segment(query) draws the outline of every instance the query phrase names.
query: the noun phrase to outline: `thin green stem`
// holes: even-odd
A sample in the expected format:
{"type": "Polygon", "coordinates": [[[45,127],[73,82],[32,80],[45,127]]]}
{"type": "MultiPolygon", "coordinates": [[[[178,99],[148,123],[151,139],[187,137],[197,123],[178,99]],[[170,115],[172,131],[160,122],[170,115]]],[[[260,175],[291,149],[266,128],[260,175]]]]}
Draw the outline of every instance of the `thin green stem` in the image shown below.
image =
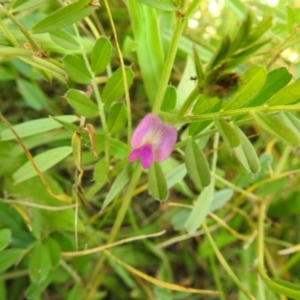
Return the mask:
{"type": "Polygon", "coordinates": [[[263,300],[267,300],[265,296],[265,285],[260,276],[257,274],[258,285],[258,289],[259,299],[263,300]]]}
{"type": "Polygon", "coordinates": [[[105,153],[106,161],[109,165],[110,159],[109,135],[108,130],[105,113],[104,109],[104,105],[101,99],[101,98],[94,73],[91,68],[88,58],[81,40],[79,32],[76,24],[74,24],[74,28],[81,51],[84,60],[87,68],[92,78],[91,81],[92,86],[94,91],[98,106],[99,110],[100,117],[103,129],[105,142],[105,153]]]}
{"type": "Polygon", "coordinates": [[[125,97],[127,108],[128,130],[127,134],[128,142],[128,147],[130,147],[130,142],[132,130],[132,124],[131,107],[129,91],[127,79],[126,75],[126,71],[123,57],[122,52],[121,52],[118,40],[117,32],[114,23],[110,8],[109,7],[107,0],[104,0],[104,2],[110,22],[115,40],[117,50],[122,70],[124,88],[125,92],[125,97]]]}
{"type": "Polygon", "coordinates": [[[194,0],[188,7],[185,13],[185,17],[187,20],[190,16],[191,18],[191,16],[198,7],[200,4],[201,0],[194,0]]]}
{"type": "Polygon", "coordinates": [[[260,269],[264,269],[264,225],[266,210],[266,204],[265,202],[261,202],[259,211],[258,226],[258,265],[260,269]]]}
{"type": "Polygon", "coordinates": [[[277,275],[278,275],[279,278],[281,276],[291,268],[297,264],[299,264],[300,258],[300,252],[295,253],[292,257],[289,258],[289,259],[282,267],[279,271],[277,275]]]}
{"type": "Polygon", "coordinates": [[[250,112],[260,111],[261,112],[288,111],[299,111],[300,107],[298,106],[286,105],[280,105],[276,106],[265,106],[251,107],[236,109],[232,110],[220,111],[217,112],[194,116],[186,116],[189,120],[191,122],[198,122],[200,121],[213,119],[216,116],[229,117],[237,115],[247,114],[250,112]]]}
{"type": "Polygon", "coordinates": [[[218,269],[215,260],[215,258],[212,254],[211,256],[210,254],[209,259],[210,266],[212,273],[216,286],[217,290],[221,292],[220,297],[221,300],[226,300],[224,293],[223,286],[222,287],[222,282],[219,275],[220,273],[218,269]]]}
{"type": "Polygon", "coordinates": [[[292,147],[288,145],[286,145],[284,150],[280,157],[280,159],[274,172],[274,174],[275,176],[281,174],[282,172],[288,164],[287,160],[290,158],[290,154],[292,151],[292,147]]]}
{"type": "Polygon", "coordinates": [[[70,274],[68,275],[72,275],[71,276],[75,281],[75,282],[80,284],[81,283],[81,279],[79,275],[78,275],[76,271],[74,271],[63,259],[62,261],[61,259],[60,264],[66,272],[70,274]]]}
{"type": "Polygon", "coordinates": [[[124,219],[126,213],[130,204],[132,197],[134,191],[142,173],[142,168],[139,162],[136,166],[136,169],[135,169],[130,182],[126,193],[123,200],[122,204],[115,221],[108,240],[107,242],[110,243],[114,241],[119,231],[121,225],[124,219]]]}
{"type": "Polygon", "coordinates": [[[264,244],[264,222],[266,215],[266,211],[267,203],[263,202],[262,202],[260,206],[258,222],[258,262],[257,269],[262,279],[269,289],[281,295],[284,295],[292,298],[293,299],[300,299],[300,291],[283,285],[271,279],[267,274],[265,270],[264,261],[264,253],[265,249],[264,244]]]}
{"type": "Polygon", "coordinates": [[[15,279],[19,277],[26,276],[27,276],[29,272],[28,269],[23,269],[25,270],[19,270],[8,272],[5,273],[0,275],[0,281],[4,281],[12,279],[15,279]]]}
{"type": "Polygon", "coordinates": [[[211,176],[224,184],[228,187],[239,193],[241,193],[244,197],[248,197],[248,198],[253,200],[256,201],[260,201],[261,199],[260,197],[252,193],[237,186],[229,181],[228,181],[222,177],[213,172],[211,172],[211,176]]]}
{"type": "MultiPolygon", "coordinates": [[[[211,167],[212,173],[216,173],[216,169],[218,156],[218,151],[216,151],[213,153],[212,164],[212,169],[211,167]]],[[[217,132],[214,137],[214,141],[213,145],[214,149],[217,149],[219,145],[219,142],[220,136],[219,132],[217,132]]],[[[215,184],[215,179],[213,176],[212,183],[215,184]]]]}
{"type": "MultiPolygon", "coordinates": [[[[108,239],[106,244],[112,243],[115,239],[118,233],[125,216],[128,210],[134,191],[142,173],[142,166],[138,163],[132,175],[131,180],[128,187],[121,206],[112,228],[108,239]]],[[[103,252],[100,257],[95,267],[91,276],[91,281],[94,283],[88,294],[86,298],[87,300],[92,299],[95,292],[97,291],[98,287],[101,283],[102,277],[98,278],[99,269],[101,268],[105,259],[105,253],[103,252]]]]}
{"type": "Polygon", "coordinates": [[[168,84],[176,55],[178,46],[179,40],[186,25],[188,19],[195,10],[199,5],[201,0],[194,0],[188,7],[186,11],[183,15],[178,17],[174,32],[167,55],[162,74],[157,94],[152,111],[153,113],[158,114],[160,111],[164,96],[166,88],[168,84]]]}
{"type": "Polygon", "coordinates": [[[227,273],[234,282],[243,293],[251,300],[255,300],[255,298],[246,288],[238,278],[232,270],[222,255],[214,241],[206,225],[206,223],[203,223],[203,228],[208,239],[210,244],[212,247],[219,261],[227,273]]]}
{"type": "Polygon", "coordinates": [[[177,22],[175,28],[166,59],[162,73],[158,90],[154,103],[152,111],[153,113],[158,114],[160,110],[164,97],[165,93],[171,74],[173,66],[177,51],[179,40],[186,25],[188,19],[200,3],[200,0],[194,0],[188,7],[186,11],[182,16],[178,16],[177,22]]]}
{"type": "Polygon", "coordinates": [[[16,47],[20,47],[20,45],[17,40],[16,40],[14,36],[10,31],[0,17],[0,27],[2,28],[3,32],[8,40],[9,40],[12,45],[16,47]]]}
{"type": "Polygon", "coordinates": [[[158,114],[160,111],[164,96],[167,85],[170,77],[177,51],[178,43],[186,24],[186,20],[182,18],[179,17],[177,21],[173,36],[170,45],[162,73],[160,82],[156,98],[153,107],[152,112],[156,114],[158,114]]]}
{"type": "Polygon", "coordinates": [[[7,10],[4,6],[0,4],[0,10],[2,10],[7,17],[17,26],[27,39],[31,45],[32,45],[33,49],[37,51],[39,48],[39,47],[31,36],[31,35],[24,27],[13,15],[13,14],[8,11],[7,10]]]}

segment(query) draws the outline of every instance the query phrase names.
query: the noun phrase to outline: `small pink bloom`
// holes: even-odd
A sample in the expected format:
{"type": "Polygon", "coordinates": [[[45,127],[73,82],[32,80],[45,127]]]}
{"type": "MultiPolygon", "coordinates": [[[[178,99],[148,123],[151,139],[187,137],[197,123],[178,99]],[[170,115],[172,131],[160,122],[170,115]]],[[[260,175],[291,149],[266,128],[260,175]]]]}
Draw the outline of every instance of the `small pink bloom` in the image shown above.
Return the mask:
{"type": "Polygon", "coordinates": [[[173,150],[176,143],[177,137],[177,132],[176,128],[170,125],[164,124],[157,115],[151,114],[147,114],[142,120],[137,127],[132,136],[131,141],[131,145],[133,149],[128,158],[129,161],[132,162],[140,158],[143,168],[148,169],[151,165],[153,161],[160,162],[166,160],[171,154],[173,150]]]}

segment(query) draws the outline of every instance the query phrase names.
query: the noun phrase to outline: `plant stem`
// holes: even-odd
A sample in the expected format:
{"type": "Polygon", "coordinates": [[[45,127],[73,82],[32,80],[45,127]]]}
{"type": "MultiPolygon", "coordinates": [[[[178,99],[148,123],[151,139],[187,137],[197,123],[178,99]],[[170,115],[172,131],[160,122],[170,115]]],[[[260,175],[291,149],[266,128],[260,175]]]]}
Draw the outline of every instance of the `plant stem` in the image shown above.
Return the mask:
{"type": "Polygon", "coordinates": [[[188,118],[190,122],[197,122],[205,120],[210,120],[214,118],[216,116],[229,117],[237,115],[245,114],[249,114],[249,112],[253,112],[257,111],[264,112],[268,112],[289,111],[298,111],[300,110],[299,106],[285,105],[270,106],[264,105],[266,106],[250,107],[231,110],[225,110],[227,111],[222,110],[217,112],[204,114],[202,115],[196,115],[186,116],[186,118],[188,118]]]}
{"type": "Polygon", "coordinates": [[[220,298],[222,300],[226,300],[223,289],[222,282],[220,279],[219,272],[219,271],[216,264],[214,255],[211,255],[208,257],[210,266],[214,280],[216,284],[217,290],[220,291],[221,291],[220,298]]]}
{"type": "Polygon", "coordinates": [[[119,231],[120,227],[122,223],[131,201],[132,197],[132,195],[140,178],[142,172],[142,168],[140,163],[136,164],[136,169],[135,169],[130,182],[122,203],[122,205],[118,213],[117,217],[115,221],[108,240],[108,244],[114,241],[119,231]]]}
{"type": "Polygon", "coordinates": [[[27,276],[29,272],[28,269],[24,269],[22,270],[18,270],[4,273],[0,275],[0,281],[4,281],[19,278],[17,277],[27,276]]]}
{"type": "Polygon", "coordinates": [[[13,14],[8,11],[7,10],[4,6],[0,4],[0,10],[2,10],[5,14],[20,30],[28,40],[31,45],[32,45],[34,50],[38,50],[40,48],[36,43],[31,36],[31,35],[23,26],[13,15],[13,14]]]}
{"type": "Polygon", "coordinates": [[[128,141],[128,150],[130,147],[130,142],[132,130],[131,106],[129,93],[129,89],[126,74],[125,66],[123,56],[119,45],[118,38],[116,30],[112,16],[107,0],[104,0],[104,2],[108,15],[111,25],[116,45],[117,50],[119,57],[120,62],[122,71],[123,81],[125,93],[125,97],[127,108],[128,129],[127,135],[128,141]]]}
{"type": "Polygon", "coordinates": [[[98,106],[99,110],[100,117],[103,129],[105,142],[105,153],[106,161],[109,165],[110,160],[110,156],[109,137],[108,130],[105,113],[104,110],[104,105],[102,102],[101,98],[94,73],[92,70],[87,56],[83,45],[81,40],[79,32],[76,24],[74,24],[74,29],[76,33],[77,39],[80,46],[81,52],[83,56],[86,66],[92,78],[91,83],[94,91],[98,106]]]}
{"type": "Polygon", "coordinates": [[[153,113],[158,114],[160,111],[164,96],[167,85],[170,77],[174,62],[177,51],[178,43],[182,33],[183,29],[185,28],[186,22],[184,19],[178,19],[176,25],[174,32],[167,55],[164,67],[162,73],[161,79],[157,94],[152,111],[153,113]]]}
{"type": "Polygon", "coordinates": [[[194,0],[189,6],[183,16],[178,16],[178,17],[174,32],[167,55],[162,74],[157,94],[152,111],[153,113],[158,114],[160,111],[164,96],[167,85],[170,77],[173,66],[177,51],[179,40],[186,25],[188,19],[197,7],[201,0],[194,0]]]}
{"type": "Polygon", "coordinates": [[[266,211],[266,204],[263,200],[263,202],[261,202],[259,210],[258,227],[258,264],[259,268],[264,269],[264,223],[266,211]]]}
{"type": "MultiPolygon", "coordinates": [[[[111,243],[115,240],[130,204],[131,200],[137,184],[140,178],[142,172],[142,168],[140,163],[138,163],[134,171],[130,182],[119,211],[110,233],[109,237],[107,241],[107,244],[111,243]]],[[[102,253],[95,267],[91,276],[91,282],[95,276],[96,278],[94,281],[93,285],[88,294],[85,300],[90,300],[92,299],[100,284],[103,277],[98,278],[99,269],[100,269],[105,259],[105,255],[106,254],[102,253]]]]}
{"type": "Polygon", "coordinates": [[[214,241],[206,225],[206,223],[203,223],[203,228],[208,239],[219,261],[227,273],[234,282],[238,287],[248,298],[248,299],[255,300],[255,298],[245,287],[240,281],[236,275],[232,270],[222,255],[214,241]]]}
{"type": "Polygon", "coordinates": [[[2,28],[3,32],[8,40],[9,40],[12,45],[16,47],[20,47],[19,43],[18,42],[10,31],[0,17],[0,27],[2,28]]]}
{"type": "Polygon", "coordinates": [[[62,261],[61,259],[60,264],[67,273],[73,278],[75,282],[80,284],[81,283],[81,279],[80,277],[75,270],[73,270],[63,259],[62,261]]]}

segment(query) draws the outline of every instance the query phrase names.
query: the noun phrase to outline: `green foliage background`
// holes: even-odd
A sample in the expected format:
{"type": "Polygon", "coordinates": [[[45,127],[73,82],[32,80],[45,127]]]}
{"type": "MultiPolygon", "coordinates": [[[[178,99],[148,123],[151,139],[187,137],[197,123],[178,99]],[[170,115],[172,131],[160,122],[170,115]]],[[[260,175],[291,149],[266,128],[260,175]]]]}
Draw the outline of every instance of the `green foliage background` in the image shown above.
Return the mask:
{"type": "Polygon", "coordinates": [[[299,63],[300,1],[252,1],[230,0],[217,1],[153,0],[102,1],[12,0],[0,3],[0,188],[0,299],[240,299],[279,300],[300,299],[299,247],[299,149],[300,135],[299,102],[300,98],[299,63]],[[139,163],[128,163],[131,135],[138,122],[151,111],[178,129],[179,138],[172,156],[162,163],[154,163],[148,171],[142,169],[139,163]]]}

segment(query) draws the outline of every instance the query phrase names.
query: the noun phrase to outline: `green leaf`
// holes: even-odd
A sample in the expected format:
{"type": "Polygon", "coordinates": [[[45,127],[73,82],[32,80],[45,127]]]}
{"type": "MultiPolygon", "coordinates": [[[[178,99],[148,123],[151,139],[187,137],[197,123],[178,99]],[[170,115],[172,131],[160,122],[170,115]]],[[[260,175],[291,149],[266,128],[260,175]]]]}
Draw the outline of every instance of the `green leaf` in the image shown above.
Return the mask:
{"type": "MultiPolygon", "coordinates": [[[[108,80],[103,90],[102,99],[103,103],[107,104],[117,100],[121,98],[124,94],[125,93],[123,75],[122,70],[120,67],[119,69],[115,71],[111,77],[108,80]]],[[[132,71],[131,67],[126,66],[125,69],[128,87],[129,88],[133,81],[134,76],[134,72],[132,71]]]]}
{"type": "Polygon", "coordinates": [[[300,141],[300,120],[295,116],[291,113],[287,112],[280,112],[281,119],[289,128],[293,130],[293,131],[298,137],[300,141]]]}
{"type": "Polygon", "coordinates": [[[236,131],[233,126],[228,123],[228,122],[221,118],[215,117],[214,121],[217,128],[221,135],[223,139],[226,143],[229,148],[233,148],[238,147],[241,143],[241,141],[239,135],[236,131]]]}
{"type": "Polygon", "coordinates": [[[242,46],[245,42],[246,41],[250,31],[252,24],[252,16],[250,12],[248,12],[245,19],[243,21],[238,28],[236,34],[233,39],[231,45],[230,49],[230,53],[234,53],[235,52],[240,48],[242,48],[242,46]]]}
{"type": "Polygon", "coordinates": [[[198,52],[196,46],[193,47],[194,60],[196,72],[197,74],[197,78],[198,82],[202,82],[205,78],[205,76],[201,60],[198,52]]]}
{"type": "Polygon", "coordinates": [[[300,97],[300,81],[296,81],[296,82],[286,86],[283,88],[269,99],[266,104],[270,106],[281,105],[286,105],[293,104],[299,101],[300,97]]]}
{"type": "Polygon", "coordinates": [[[69,77],[74,81],[78,83],[87,84],[91,82],[91,75],[88,70],[83,60],[82,60],[78,57],[74,55],[68,55],[64,57],[63,62],[66,71],[69,77]]]}
{"type": "Polygon", "coordinates": [[[90,5],[91,0],[80,0],[67,6],[63,7],[52,13],[47,16],[35,25],[31,30],[34,33],[41,33],[55,31],[62,28],[75,23],[81,20],[91,14],[95,9],[95,7],[90,5]]]}
{"type": "Polygon", "coordinates": [[[74,37],[70,34],[64,30],[60,29],[62,30],[57,30],[53,32],[50,33],[50,38],[58,45],[68,50],[77,50],[79,47],[78,41],[77,41],[75,37],[74,37]]]}
{"type": "Polygon", "coordinates": [[[20,79],[21,80],[17,80],[17,83],[19,90],[25,101],[30,107],[36,110],[40,110],[46,107],[47,105],[47,99],[44,93],[36,86],[27,81],[20,79]]]}
{"type": "Polygon", "coordinates": [[[77,131],[77,130],[73,133],[71,141],[72,152],[73,154],[74,163],[78,171],[82,172],[82,141],[80,131],[77,131]]]}
{"type": "Polygon", "coordinates": [[[21,254],[22,256],[24,250],[22,249],[9,249],[1,251],[0,260],[0,273],[1,273],[9,268],[17,262],[21,257],[21,254]]]}
{"type": "Polygon", "coordinates": [[[113,201],[126,185],[129,181],[129,176],[127,167],[125,168],[124,168],[116,178],[109,191],[105,199],[101,209],[102,210],[106,207],[113,201]]]}
{"type": "Polygon", "coordinates": [[[112,46],[108,38],[104,37],[100,37],[96,42],[93,49],[91,56],[91,65],[92,69],[95,74],[98,74],[105,70],[106,67],[110,61],[111,57],[112,50],[112,46]]]}
{"type": "Polygon", "coordinates": [[[281,140],[286,142],[292,145],[292,146],[296,146],[299,145],[299,140],[297,136],[293,131],[292,129],[291,129],[278,118],[276,117],[267,115],[260,112],[252,112],[254,118],[258,124],[258,125],[281,140]]]}
{"type": "Polygon", "coordinates": [[[208,163],[205,156],[199,147],[196,142],[191,139],[190,139],[187,144],[185,151],[185,162],[188,174],[191,179],[195,185],[196,187],[200,189],[209,185],[210,183],[210,171],[208,163]]]}
{"type": "Polygon", "coordinates": [[[59,264],[61,259],[61,250],[59,245],[56,241],[56,240],[50,237],[48,237],[43,241],[43,245],[48,249],[51,265],[52,268],[56,268],[59,264]]]}
{"type": "Polygon", "coordinates": [[[228,36],[225,36],[222,41],[219,47],[215,52],[214,56],[211,59],[206,68],[206,72],[211,70],[218,66],[220,63],[226,59],[230,49],[230,40],[228,36]]]}
{"type": "MultiPolygon", "coordinates": [[[[28,248],[35,240],[34,236],[33,235],[31,231],[30,233],[26,227],[25,229],[24,221],[22,217],[20,215],[10,204],[4,203],[0,201],[0,218],[2,226],[4,226],[8,228],[12,231],[12,244],[16,247],[28,248]]],[[[0,266],[2,262],[1,257],[2,253],[1,252],[0,259],[0,266]]]]}
{"type": "Polygon", "coordinates": [[[240,50],[236,53],[229,59],[226,62],[226,69],[232,69],[237,67],[242,64],[250,57],[261,48],[265,45],[269,43],[272,40],[270,39],[264,39],[264,40],[256,42],[257,43],[251,44],[249,46],[240,50]]]}
{"type": "Polygon", "coordinates": [[[49,252],[46,246],[42,244],[38,244],[34,249],[30,258],[29,265],[29,273],[30,277],[33,282],[41,282],[46,279],[50,271],[51,267],[51,261],[50,257],[49,252]]]}
{"type": "Polygon", "coordinates": [[[113,154],[116,158],[123,159],[127,156],[127,144],[126,144],[118,139],[117,139],[110,137],[109,140],[110,145],[112,154],[113,154]]]}
{"type": "Polygon", "coordinates": [[[225,204],[233,197],[234,193],[234,192],[232,189],[228,188],[224,189],[223,189],[215,193],[213,199],[212,204],[210,208],[210,212],[213,212],[219,209],[225,204]]]}
{"type": "Polygon", "coordinates": [[[252,30],[250,35],[247,39],[246,41],[249,45],[254,43],[255,42],[267,32],[272,26],[273,16],[271,15],[267,15],[263,17],[263,18],[256,27],[256,28],[252,30]]]}
{"type": "MultiPolygon", "coordinates": [[[[78,125],[72,124],[73,123],[68,123],[56,118],[56,117],[49,116],[52,118],[52,119],[59,123],[62,127],[66,129],[73,134],[73,133],[79,129],[78,125]]],[[[86,132],[84,131],[82,131],[81,134],[82,138],[84,138],[84,140],[88,141],[88,136],[86,132]]]]}
{"type": "MultiPolygon", "coordinates": [[[[42,153],[34,157],[34,161],[41,172],[44,172],[65,158],[72,153],[72,147],[66,146],[62,147],[60,147],[49,150],[42,153]]],[[[22,166],[13,174],[13,178],[15,182],[15,184],[20,183],[24,181],[37,175],[37,173],[29,161],[22,166]]]]}
{"type": "Polygon", "coordinates": [[[109,111],[108,119],[107,123],[110,134],[113,135],[117,133],[122,129],[125,127],[127,120],[127,110],[125,105],[123,104],[125,103],[115,103],[111,108],[110,113],[109,111]]]}
{"type": "Polygon", "coordinates": [[[91,118],[95,117],[99,115],[99,110],[97,105],[82,92],[78,90],[72,89],[70,89],[65,96],[69,104],[75,109],[77,113],[84,117],[91,118]]]}
{"type": "Polygon", "coordinates": [[[287,70],[285,67],[280,67],[268,73],[267,76],[266,80],[262,88],[258,94],[252,99],[248,105],[253,107],[255,106],[259,106],[263,104],[271,97],[288,84],[292,77],[292,76],[287,70]]]}
{"type": "MultiPolygon", "coordinates": [[[[58,123],[54,120],[50,118],[41,118],[43,119],[39,119],[25,122],[24,123],[13,126],[14,129],[21,138],[24,137],[31,136],[36,134],[45,132],[56,129],[62,127],[62,125],[58,123]]],[[[15,137],[13,133],[12,133],[10,129],[6,129],[1,132],[1,140],[4,141],[15,139],[15,137]]],[[[59,116],[55,118],[59,120],[60,120],[67,123],[72,123],[78,120],[78,116],[67,115],[65,116],[59,116]]]]}
{"type": "Polygon", "coordinates": [[[164,97],[161,109],[161,111],[167,112],[172,110],[175,108],[177,96],[176,89],[174,86],[167,86],[164,97]]]}
{"type": "Polygon", "coordinates": [[[166,11],[174,11],[179,9],[179,8],[175,3],[173,0],[137,0],[140,2],[151,7],[161,10],[166,11]]]}
{"type": "Polygon", "coordinates": [[[0,251],[1,251],[5,248],[7,247],[11,240],[11,230],[7,228],[0,230],[0,251]]]}
{"type": "Polygon", "coordinates": [[[189,234],[191,234],[195,232],[202,224],[205,220],[210,210],[212,203],[214,192],[214,184],[211,183],[211,184],[202,190],[196,201],[196,203],[192,211],[185,224],[185,227],[189,234]]]}
{"type": "Polygon", "coordinates": [[[68,294],[68,298],[65,300],[81,300],[82,298],[82,296],[80,292],[81,292],[81,287],[79,283],[75,283],[71,290],[70,290],[68,294]]]}
{"type": "Polygon", "coordinates": [[[98,161],[94,169],[93,178],[97,183],[102,184],[106,183],[108,181],[108,177],[107,175],[109,170],[109,166],[108,166],[107,162],[103,161],[98,161]]]}
{"type": "Polygon", "coordinates": [[[160,112],[159,115],[161,119],[165,122],[173,125],[178,124],[184,124],[190,121],[189,120],[189,119],[181,115],[176,114],[174,113],[160,112]]]}
{"type": "Polygon", "coordinates": [[[239,135],[241,141],[241,145],[232,149],[239,161],[247,171],[252,173],[255,174],[259,173],[260,169],[260,163],[256,152],[252,144],[240,128],[234,125],[234,127],[236,131],[239,135]]]}
{"type": "Polygon", "coordinates": [[[149,187],[149,192],[152,196],[153,198],[157,200],[162,201],[166,200],[168,198],[169,192],[167,185],[166,179],[164,174],[159,163],[153,162],[150,168],[149,169],[148,175],[149,187]]]}
{"type": "Polygon", "coordinates": [[[32,282],[26,290],[25,292],[26,298],[27,299],[37,299],[40,294],[50,285],[54,278],[54,273],[52,272],[50,272],[45,280],[41,282],[32,282]]]}
{"type": "Polygon", "coordinates": [[[31,56],[30,58],[22,57],[20,59],[30,65],[34,67],[43,77],[46,80],[51,81],[52,77],[56,78],[65,84],[67,79],[66,76],[67,75],[64,69],[56,65],[50,61],[36,56],[31,56]]]}
{"type": "Polygon", "coordinates": [[[171,170],[171,171],[167,173],[166,178],[168,188],[169,188],[173,187],[176,183],[180,182],[186,176],[187,172],[185,165],[186,164],[181,164],[179,165],[171,170]]]}
{"type": "Polygon", "coordinates": [[[18,12],[24,10],[30,9],[44,2],[46,2],[46,0],[34,0],[26,1],[22,0],[18,0],[13,2],[13,6],[11,11],[14,12],[18,12]]]}
{"type": "Polygon", "coordinates": [[[224,108],[224,110],[233,109],[241,107],[245,107],[247,104],[251,99],[253,97],[257,94],[264,84],[264,83],[266,79],[266,71],[264,67],[256,66],[255,66],[250,69],[246,71],[244,75],[242,77],[242,81],[246,83],[242,86],[241,87],[237,93],[224,108]]]}
{"type": "Polygon", "coordinates": [[[122,47],[122,51],[123,55],[126,54],[133,52],[137,50],[139,45],[138,44],[137,42],[133,40],[130,36],[127,35],[124,40],[122,47]]]}

